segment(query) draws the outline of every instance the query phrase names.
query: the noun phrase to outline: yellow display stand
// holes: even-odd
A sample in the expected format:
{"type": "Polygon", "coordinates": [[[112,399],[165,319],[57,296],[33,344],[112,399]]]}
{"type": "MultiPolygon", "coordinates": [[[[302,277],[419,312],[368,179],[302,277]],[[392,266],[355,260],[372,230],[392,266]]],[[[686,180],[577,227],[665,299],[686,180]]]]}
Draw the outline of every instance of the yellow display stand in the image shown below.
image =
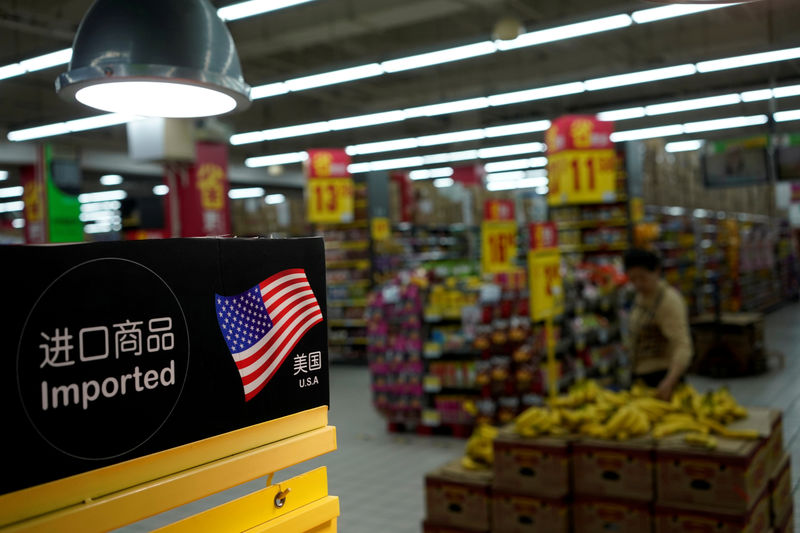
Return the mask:
{"type": "Polygon", "coordinates": [[[337,449],[335,428],[328,425],[328,408],[324,406],[150,455],[0,496],[0,532],[106,531],[124,526],[263,476],[269,476],[266,488],[169,525],[159,530],[172,533],[209,531],[286,532],[335,532],[339,508],[338,498],[327,493],[327,473],[324,467],[275,485],[271,483],[273,473],[337,449]]]}

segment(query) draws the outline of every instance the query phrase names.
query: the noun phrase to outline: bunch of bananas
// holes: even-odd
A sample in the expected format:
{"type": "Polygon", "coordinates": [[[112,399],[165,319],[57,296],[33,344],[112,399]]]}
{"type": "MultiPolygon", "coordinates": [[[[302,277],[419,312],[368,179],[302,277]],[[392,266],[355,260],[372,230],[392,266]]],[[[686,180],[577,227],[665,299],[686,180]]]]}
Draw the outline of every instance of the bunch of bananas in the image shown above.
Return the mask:
{"type": "Polygon", "coordinates": [[[486,469],[491,467],[494,459],[493,448],[493,442],[498,433],[498,429],[488,424],[479,424],[467,442],[465,454],[462,458],[461,463],[464,468],[472,470],[486,469]]]}
{"type": "Polygon", "coordinates": [[[518,434],[528,437],[551,435],[578,434],[595,438],[623,440],[650,434],[657,439],[678,433],[690,432],[686,439],[691,444],[708,448],[716,447],[716,441],[709,434],[739,438],[758,438],[758,432],[749,430],[732,430],[726,427],[729,423],[747,416],[747,411],[738,404],[725,387],[702,395],[688,385],[679,386],[669,403],[655,398],[655,390],[637,383],[628,391],[613,392],[602,388],[591,380],[574,385],[567,393],[551,400],[547,406],[528,408],[515,419],[515,428],[518,434]]]}

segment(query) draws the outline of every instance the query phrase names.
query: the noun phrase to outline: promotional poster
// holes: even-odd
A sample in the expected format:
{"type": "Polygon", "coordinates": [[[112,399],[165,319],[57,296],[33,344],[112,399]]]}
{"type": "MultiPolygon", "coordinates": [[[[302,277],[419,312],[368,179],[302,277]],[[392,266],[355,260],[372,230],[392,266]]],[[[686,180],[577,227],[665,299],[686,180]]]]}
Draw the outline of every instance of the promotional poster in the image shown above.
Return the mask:
{"type": "Polygon", "coordinates": [[[6,247],[0,250],[0,261],[12,282],[6,286],[6,317],[2,324],[0,372],[6,462],[0,481],[2,494],[182,445],[329,403],[324,246],[321,238],[279,240],[202,238],[48,246],[6,247]]]}

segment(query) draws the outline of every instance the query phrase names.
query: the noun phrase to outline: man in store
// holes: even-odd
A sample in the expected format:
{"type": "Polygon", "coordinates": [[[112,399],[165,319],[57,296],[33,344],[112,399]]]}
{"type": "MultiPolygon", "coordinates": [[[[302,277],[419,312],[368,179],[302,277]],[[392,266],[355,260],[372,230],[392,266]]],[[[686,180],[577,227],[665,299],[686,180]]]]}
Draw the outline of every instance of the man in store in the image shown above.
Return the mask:
{"type": "Polygon", "coordinates": [[[649,386],[657,388],[657,398],[669,400],[676,386],[681,380],[691,361],[692,349],[688,321],[688,310],[684,299],[678,291],[661,278],[660,258],[655,253],[640,249],[632,249],[623,257],[626,273],[636,292],[634,306],[630,316],[630,352],[633,365],[634,381],[641,380],[649,386]]]}

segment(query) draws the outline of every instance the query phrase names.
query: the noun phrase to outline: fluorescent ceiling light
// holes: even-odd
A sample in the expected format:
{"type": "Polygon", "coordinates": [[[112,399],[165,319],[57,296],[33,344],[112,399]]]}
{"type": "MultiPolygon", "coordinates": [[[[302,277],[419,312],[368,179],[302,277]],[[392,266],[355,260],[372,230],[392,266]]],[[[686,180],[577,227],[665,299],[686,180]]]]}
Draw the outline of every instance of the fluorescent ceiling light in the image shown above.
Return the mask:
{"type": "Polygon", "coordinates": [[[486,178],[487,182],[504,181],[510,180],[515,181],[525,178],[526,174],[524,171],[521,170],[517,171],[506,172],[492,173],[487,173],[486,178]]]}
{"type": "Polygon", "coordinates": [[[540,186],[535,188],[535,190],[536,194],[540,195],[544,195],[548,194],[549,190],[549,186],[540,186]]]}
{"type": "Polygon", "coordinates": [[[424,162],[426,165],[452,162],[464,161],[478,158],[478,150],[466,150],[440,154],[434,154],[423,156],[424,162]]]}
{"type": "Polygon", "coordinates": [[[154,195],[159,196],[163,196],[169,193],[169,189],[168,185],[164,184],[158,184],[160,185],[155,185],[152,189],[154,195]]]}
{"type": "Polygon", "coordinates": [[[374,63],[337,70],[324,73],[287,80],[284,84],[292,91],[300,91],[318,87],[342,83],[382,75],[384,71],[379,64],[374,63]]]}
{"type": "Polygon", "coordinates": [[[538,142],[531,143],[527,143],[503,146],[479,149],[478,152],[478,158],[485,159],[530,153],[543,152],[545,149],[545,144],[538,142]]]}
{"type": "Polygon", "coordinates": [[[250,94],[251,100],[260,99],[289,93],[289,87],[283,82],[277,82],[262,85],[251,88],[250,94]]]}
{"type": "Polygon", "coordinates": [[[361,163],[354,163],[349,165],[347,169],[350,174],[354,174],[368,172],[370,171],[370,163],[366,162],[361,163]]]}
{"type": "Polygon", "coordinates": [[[800,95],[800,85],[794,85],[790,86],[779,87],[772,90],[774,98],[781,98],[795,96],[800,95]]]}
{"type": "Polygon", "coordinates": [[[69,63],[72,57],[72,49],[68,48],[26,60],[20,61],[20,65],[28,72],[32,72],[49,68],[69,63]]]}
{"type": "Polygon", "coordinates": [[[513,170],[543,167],[547,165],[547,157],[534,157],[527,159],[522,159],[488,163],[484,167],[487,172],[499,172],[513,170]]]}
{"type": "Polygon", "coordinates": [[[545,99],[580,93],[584,92],[586,89],[583,82],[577,81],[551,86],[504,93],[488,96],[489,105],[494,106],[499,106],[545,99]]]}
{"type": "Polygon", "coordinates": [[[673,125],[661,126],[625,131],[613,132],[610,136],[612,142],[622,142],[645,139],[663,137],[684,134],[683,129],[680,124],[673,125]]]}
{"type": "Polygon", "coordinates": [[[774,120],[777,122],[785,122],[789,121],[800,120],[800,110],[788,110],[774,113],[774,120]]]}
{"type": "Polygon", "coordinates": [[[780,61],[791,60],[800,58],[800,47],[787,49],[778,50],[739,56],[714,60],[697,62],[697,71],[703,73],[757,65],[780,61]]]}
{"type": "Polygon", "coordinates": [[[119,211],[97,211],[93,212],[81,212],[78,219],[83,222],[96,222],[100,221],[107,222],[121,222],[121,217],[119,211]]]}
{"type": "Polygon", "coordinates": [[[110,191],[106,191],[90,193],[79,194],[78,199],[80,203],[85,203],[104,202],[118,200],[122,200],[127,198],[127,192],[124,190],[114,190],[110,191]]]}
{"type": "Polygon", "coordinates": [[[15,229],[20,229],[25,227],[25,220],[22,218],[16,218],[12,220],[12,227],[17,228],[15,229]]]}
{"type": "Polygon", "coordinates": [[[562,26],[535,31],[523,34],[510,41],[495,40],[498,49],[503,51],[574,38],[581,36],[623,28],[631,25],[633,21],[629,15],[623,14],[610,16],[562,26]]]}
{"type": "Polygon", "coordinates": [[[637,84],[692,75],[698,71],[693,64],[684,64],[675,66],[653,69],[625,74],[608,76],[585,81],[584,83],[586,90],[593,91],[637,84]]]}
{"type": "Polygon", "coordinates": [[[645,109],[644,107],[636,107],[632,108],[628,108],[624,109],[601,112],[596,115],[597,119],[603,121],[618,121],[638,118],[646,116],[645,109]]]}
{"type": "Polygon", "coordinates": [[[117,125],[124,124],[133,120],[138,120],[138,117],[133,117],[129,115],[114,113],[102,115],[72,120],[65,123],[71,132],[76,132],[83,131],[117,125]]]}
{"type": "Polygon", "coordinates": [[[413,138],[407,138],[403,139],[391,140],[367,143],[349,146],[345,148],[347,155],[359,155],[415,148],[419,146],[417,139],[413,138]]]}
{"type": "Polygon", "coordinates": [[[405,168],[417,166],[421,166],[425,164],[424,159],[420,156],[415,156],[411,157],[399,158],[381,161],[371,162],[370,165],[370,171],[390,170],[391,169],[405,168]]]}
{"type": "Polygon", "coordinates": [[[225,21],[233,21],[297,5],[307,3],[314,0],[250,0],[219,8],[216,13],[225,21]]]}
{"type": "Polygon", "coordinates": [[[12,187],[0,188],[0,198],[7,198],[20,197],[23,195],[24,189],[22,186],[14,186],[12,187]]]}
{"type": "Polygon", "coordinates": [[[426,116],[428,117],[461,112],[478,109],[483,109],[489,107],[489,100],[485,97],[474,98],[444,103],[421,106],[410,108],[404,110],[408,118],[413,118],[426,116]]]}
{"type": "Polygon", "coordinates": [[[0,80],[18,76],[25,74],[27,71],[18,63],[14,63],[4,66],[0,67],[0,80]]]}
{"type": "Polygon", "coordinates": [[[695,151],[700,149],[703,144],[703,140],[689,140],[685,141],[680,141],[668,143],[665,146],[665,150],[670,153],[682,152],[689,151],[695,151]]]}
{"type": "Polygon", "coordinates": [[[406,119],[406,112],[399,110],[383,112],[332,120],[328,121],[331,130],[336,131],[363,127],[402,121],[406,119]]]}
{"type": "Polygon", "coordinates": [[[119,210],[121,207],[121,202],[117,201],[103,201],[105,202],[84,203],[80,205],[80,212],[91,212],[102,211],[119,210]]]}
{"type": "Polygon", "coordinates": [[[454,180],[448,176],[444,178],[438,178],[433,181],[433,185],[437,188],[445,188],[450,187],[454,184],[454,180]]]}
{"type": "Polygon", "coordinates": [[[16,142],[65,134],[70,132],[69,127],[63,122],[34,127],[21,130],[11,131],[8,133],[7,138],[11,141],[16,142]]]}
{"type": "Polygon", "coordinates": [[[484,129],[484,133],[487,138],[491,138],[546,131],[551,126],[551,122],[548,120],[539,120],[535,121],[490,127],[484,129]]]}
{"type": "Polygon", "coordinates": [[[110,232],[113,230],[119,230],[121,226],[112,224],[105,222],[96,222],[84,226],[84,231],[89,234],[106,233],[110,232]]]}
{"type": "Polygon", "coordinates": [[[116,174],[111,174],[107,175],[100,176],[100,184],[107,186],[120,185],[123,181],[123,176],[116,174]]]}
{"type": "Polygon", "coordinates": [[[475,129],[463,131],[430,135],[418,137],[416,140],[421,147],[475,140],[479,140],[485,138],[484,130],[480,129],[475,129]]]}
{"type": "Polygon", "coordinates": [[[237,134],[233,134],[228,141],[233,145],[238,145],[254,143],[259,142],[266,140],[266,136],[265,132],[261,131],[257,131],[251,132],[237,134]]]}
{"type": "Polygon", "coordinates": [[[258,187],[251,187],[249,188],[238,188],[229,190],[228,195],[230,199],[239,199],[259,197],[264,196],[265,192],[264,188],[258,187]]]}
{"type": "Polygon", "coordinates": [[[637,24],[643,24],[670,18],[678,17],[731,6],[736,4],[727,3],[729,4],[676,4],[640,10],[633,12],[632,17],[637,24]]]}
{"type": "Polygon", "coordinates": [[[443,167],[439,168],[425,169],[411,171],[408,177],[412,180],[416,180],[437,178],[450,177],[453,173],[453,167],[443,167]]]}
{"type": "Polygon", "coordinates": [[[728,94],[724,95],[685,100],[668,103],[649,105],[645,107],[645,112],[649,115],[657,115],[723,106],[737,104],[741,102],[741,97],[737,94],[728,94]]]}
{"type": "Polygon", "coordinates": [[[265,203],[269,205],[276,205],[284,203],[286,199],[285,195],[281,194],[269,194],[271,195],[266,195],[265,199],[265,203]]]}
{"type": "Polygon", "coordinates": [[[15,201],[9,202],[0,203],[0,213],[15,212],[24,210],[25,205],[23,201],[15,201]]]}
{"type": "Polygon", "coordinates": [[[8,171],[4,170],[0,170],[0,181],[4,181],[8,179],[9,175],[8,171]]]}
{"type": "Polygon", "coordinates": [[[265,140],[273,140],[329,132],[331,128],[328,122],[315,122],[317,123],[312,123],[276,128],[268,130],[264,130],[265,140]]]}
{"type": "Polygon", "coordinates": [[[743,116],[703,121],[688,123],[683,125],[684,132],[689,134],[693,133],[752,126],[765,124],[768,120],[767,115],[743,116]]]}
{"type": "Polygon", "coordinates": [[[245,161],[245,166],[252,168],[295,163],[299,163],[308,159],[308,153],[304,151],[290,153],[271,155],[247,158],[245,161]]]}
{"type": "Polygon", "coordinates": [[[773,89],[760,89],[759,90],[755,90],[743,92],[740,95],[741,100],[744,102],[750,102],[767,100],[773,97],[773,89]]]}
{"type": "Polygon", "coordinates": [[[467,45],[391,60],[382,62],[380,65],[387,73],[392,73],[435,65],[490,54],[497,51],[497,46],[491,40],[467,45]]]}

